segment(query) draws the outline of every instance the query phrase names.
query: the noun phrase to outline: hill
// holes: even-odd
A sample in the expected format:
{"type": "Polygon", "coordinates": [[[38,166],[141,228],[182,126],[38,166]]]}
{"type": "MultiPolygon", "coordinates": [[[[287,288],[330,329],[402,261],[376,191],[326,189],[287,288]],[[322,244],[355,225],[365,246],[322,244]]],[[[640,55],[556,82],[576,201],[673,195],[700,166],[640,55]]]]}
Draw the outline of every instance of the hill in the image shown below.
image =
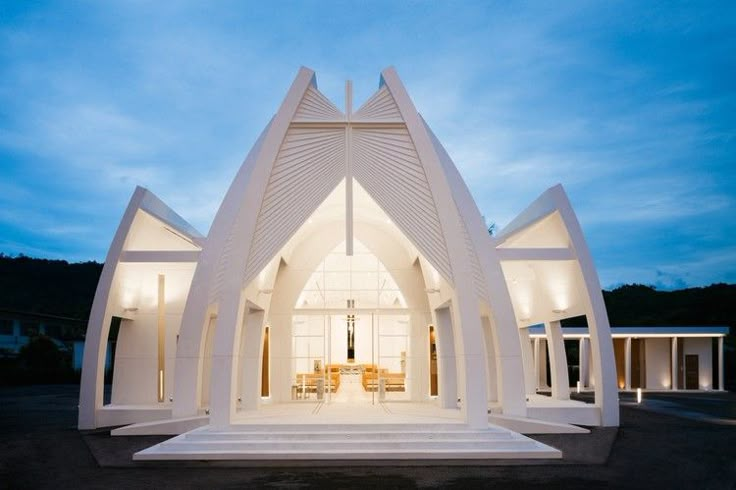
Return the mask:
{"type": "Polygon", "coordinates": [[[41,313],[86,320],[89,315],[96,287],[103,265],[96,262],[70,263],[66,261],[31,258],[25,256],[11,257],[0,253],[0,308],[36,313],[41,313]]]}
{"type": "MultiPolygon", "coordinates": [[[[87,320],[96,288],[103,265],[96,262],[71,263],[61,260],[38,259],[24,256],[12,257],[0,253],[0,308],[56,315],[87,320]]],[[[603,292],[611,324],[620,326],[629,325],[727,325],[736,331],[736,284],[721,284],[670,291],[661,291],[647,285],[633,284],[603,292]]],[[[580,324],[574,318],[565,324],[580,324]]]]}

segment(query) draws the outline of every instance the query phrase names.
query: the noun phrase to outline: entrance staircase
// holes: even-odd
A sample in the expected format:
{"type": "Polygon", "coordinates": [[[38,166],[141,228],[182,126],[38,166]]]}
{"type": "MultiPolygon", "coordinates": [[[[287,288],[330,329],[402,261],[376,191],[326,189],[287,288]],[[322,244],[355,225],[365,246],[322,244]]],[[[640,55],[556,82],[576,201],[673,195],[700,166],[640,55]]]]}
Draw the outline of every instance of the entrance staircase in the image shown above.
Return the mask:
{"type": "Polygon", "coordinates": [[[245,424],[216,429],[209,426],[198,428],[136,453],[133,460],[258,460],[285,461],[289,460],[318,461],[357,460],[519,459],[560,459],[562,455],[560,451],[512,431],[496,426],[480,429],[471,429],[459,423],[395,424],[245,424]]]}

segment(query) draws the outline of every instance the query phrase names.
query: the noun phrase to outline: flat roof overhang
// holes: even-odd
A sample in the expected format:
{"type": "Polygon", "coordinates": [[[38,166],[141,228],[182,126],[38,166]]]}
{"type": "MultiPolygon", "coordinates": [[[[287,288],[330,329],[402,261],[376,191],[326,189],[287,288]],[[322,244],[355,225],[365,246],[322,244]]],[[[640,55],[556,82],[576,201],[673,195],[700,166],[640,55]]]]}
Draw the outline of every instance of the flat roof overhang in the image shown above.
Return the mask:
{"type": "MultiPolygon", "coordinates": [[[[613,338],[639,337],[651,338],[694,337],[724,337],[729,334],[729,326],[621,326],[619,327],[611,327],[611,333],[613,338]]],[[[590,336],[589,332],[587,327],[562,327],[563,338],[586,338],[590,336]]],[[[531,338],[539,338],[546,337],[543,325],[533,325],[528,327],[531,338]]]]}

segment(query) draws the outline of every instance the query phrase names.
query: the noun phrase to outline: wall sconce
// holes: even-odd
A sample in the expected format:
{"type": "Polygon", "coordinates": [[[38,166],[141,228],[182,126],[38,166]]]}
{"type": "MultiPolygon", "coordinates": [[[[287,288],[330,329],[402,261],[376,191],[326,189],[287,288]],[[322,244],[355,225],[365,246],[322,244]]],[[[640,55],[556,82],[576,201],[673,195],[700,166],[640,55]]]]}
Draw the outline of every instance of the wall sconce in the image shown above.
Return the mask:
{"type": "Polygon", "coordinates": [[[562,314],[566,312],[568,310],[562,309],[553,309],[552,312],[556,314],[562,314]]]}

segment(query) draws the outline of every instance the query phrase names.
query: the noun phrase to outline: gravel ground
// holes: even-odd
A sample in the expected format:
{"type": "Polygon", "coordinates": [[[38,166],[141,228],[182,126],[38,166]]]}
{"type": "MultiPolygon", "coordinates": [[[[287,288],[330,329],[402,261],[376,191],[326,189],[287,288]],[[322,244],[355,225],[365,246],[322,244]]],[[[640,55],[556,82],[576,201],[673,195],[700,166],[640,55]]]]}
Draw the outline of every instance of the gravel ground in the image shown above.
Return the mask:
{"type": "MultiPolygon", "coordinates": [[[[597,440],[598,448],[561,441],[569,446],[570,458],[561,464],[490,466],[432,464],[425,466],[345,466],[287,468],[279,467],[210,467],[206,465],[158,464],[135,465],[127,463],[127,455],[162,438],[111,438],[103,431],[81,434],[75,429],[78,386],[36,386],[32,387],[0,388],[0,488],[352,488],[567,488],[717,488],[736,489],[736,393],[682,393],[646,394],[643,405],[635,405],[629,395],[621,395],[621,426],[617,432],[594,431],[590,441],[597,440]]],[[[539,436],[540,440],[551,443],[560,436],[539,436]]]]}

